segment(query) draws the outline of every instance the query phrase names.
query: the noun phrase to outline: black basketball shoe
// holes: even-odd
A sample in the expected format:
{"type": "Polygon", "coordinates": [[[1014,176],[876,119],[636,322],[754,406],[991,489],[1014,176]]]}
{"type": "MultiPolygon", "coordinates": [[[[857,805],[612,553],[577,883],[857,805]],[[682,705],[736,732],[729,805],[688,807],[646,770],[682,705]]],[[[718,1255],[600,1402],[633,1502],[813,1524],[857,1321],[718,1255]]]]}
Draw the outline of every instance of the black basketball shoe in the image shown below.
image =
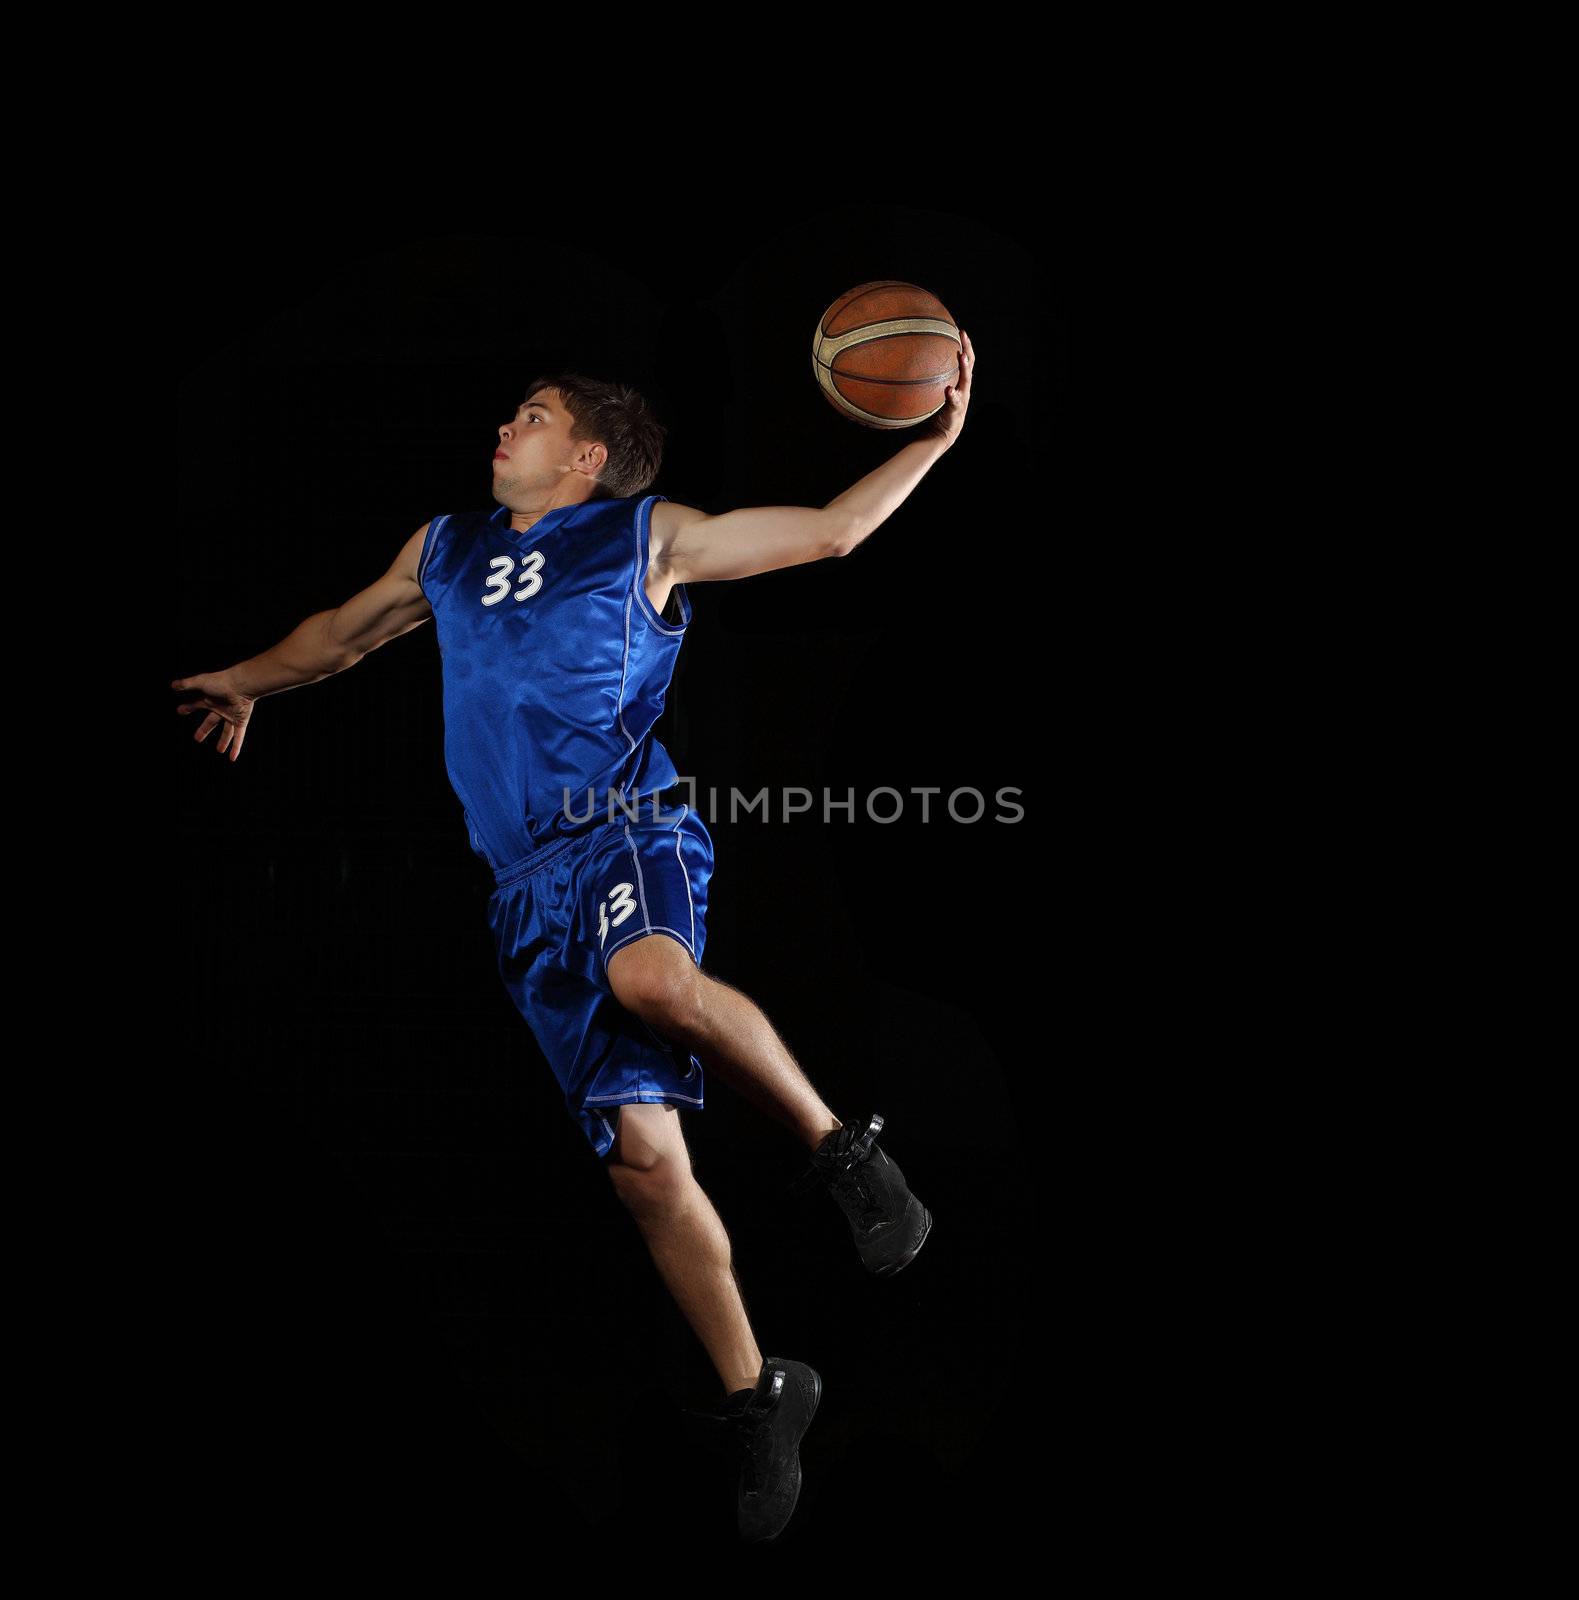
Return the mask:
{"type": "Polygon", "coordinates": [[[692,1418],[704,1418],[728,1438],[721,1447],[738,1461],[737,1524],[742,1541],[764,1542],[776,1539],[789,1522],[798,1503],[802,1480],[798,1446],[817,1408],[822,1386],[819,1374],[808,1365],[782,1358],[766,1357],[756,1386],[741,1405],[738,1395],[713,1412],[687,1412],[692,1418]]]}
{"type": "Polygon", "coordinates": [[[813,1154],[808,1170],[790,1186],[790,1194],[800,1196],[821,1185],[826,1188],[847,1216],[860,1259],[869,1271],[881,1276],[891,1276],[913,1261],[932,1228],[932,1215],[907,1186],[902,1171],[875,1142],[884,1120],[875,1113],[864,1131],[848,1124],[830,1132],[813,1154]]]}

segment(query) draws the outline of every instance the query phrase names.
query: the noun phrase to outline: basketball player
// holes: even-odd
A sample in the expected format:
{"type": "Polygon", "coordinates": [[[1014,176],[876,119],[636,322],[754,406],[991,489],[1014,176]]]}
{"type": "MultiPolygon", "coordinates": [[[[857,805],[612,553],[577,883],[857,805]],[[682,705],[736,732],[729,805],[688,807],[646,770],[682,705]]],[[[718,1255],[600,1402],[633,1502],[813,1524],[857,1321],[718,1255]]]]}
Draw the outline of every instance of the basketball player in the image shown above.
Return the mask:
{"type": "Polygon", "coordinates": [[[703,1070],[713,1071],[806,1145],[811,1162],[795,1188],[824,1186],[846,1214],[863,1265],[886,1276],[913,1260],[932,1219],[876,1140],[883,1118],[847,1128],[831,1111],[752,999],[701,970],[713,841],[690,807],[663,803],[679,775],[653,732],[691,614],[687,584],[730,580],[850,552],[892,514],[959,434],[968,407],[974,352],[962,333],[956,384],[909,444],[823,508],[757,507],[714,516],[645,492],[660,468],[663,430],[635,390],[570,374],[541,379],[499,433],[490,510],[439,515],[415,531],[384,576],[334,610],[311,616],[273,648],[223,671],[175,680],[178,714],[204,713],[195,740],[220,727],[216,750],[238,759],[257,700],[338,672],[433,616],[442,660],[446,763],[473,847],[497,882],[488,907],[502,978],[560,1082],[569,1112],[606,1166],[665,1283],[714,1364],[727,1397],[717,1414],[743,1456],[736,1512],[744,1539],[775,1538],[792,1515],[800,1489],[798,1445],[820,1398],[821,1377],[805,1363],[761,1355],[741,1301],[725,1227],[694,1177],[676,1108],[703,1106],[703,1070]]]}

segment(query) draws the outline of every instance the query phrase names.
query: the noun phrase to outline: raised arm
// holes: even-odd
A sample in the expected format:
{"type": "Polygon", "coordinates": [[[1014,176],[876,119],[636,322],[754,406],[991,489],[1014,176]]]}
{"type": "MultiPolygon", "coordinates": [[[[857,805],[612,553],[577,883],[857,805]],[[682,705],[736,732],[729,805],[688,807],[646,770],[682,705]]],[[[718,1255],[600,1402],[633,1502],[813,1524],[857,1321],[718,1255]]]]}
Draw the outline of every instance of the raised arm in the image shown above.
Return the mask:
{"type": "Polygon", "coordinates": [[[225,725],[215,748],[233,761],[239,756],[254,703],[265,696],[318,681],[353,665],[375,648],[417,627],[433,613],[417,581],[417,569],[429,524],[425,524],[407,541],[385,575],[338,607],[306,618],[285,638],[262,653],[221,671],[172,681],[173,690],[197,691],[197,697],[175,706],[177,714],[208,712],[193,738],[200,743],[215,726],[225,725]]]}
{"type": "Polygon", "coordinates": [[[905,445],[893,457],[822,508],[777,506],[742,508],[714,516],[667,500],[654,503],[650,525],[649,562],[661,577],[675,583],[730,580],[850,552],[903,503],[935,461],[951,447],[962,426],[969,398],[974,351],[963,332],[958,385],[949,387],[945,406],[922,436],[905,445]]]}

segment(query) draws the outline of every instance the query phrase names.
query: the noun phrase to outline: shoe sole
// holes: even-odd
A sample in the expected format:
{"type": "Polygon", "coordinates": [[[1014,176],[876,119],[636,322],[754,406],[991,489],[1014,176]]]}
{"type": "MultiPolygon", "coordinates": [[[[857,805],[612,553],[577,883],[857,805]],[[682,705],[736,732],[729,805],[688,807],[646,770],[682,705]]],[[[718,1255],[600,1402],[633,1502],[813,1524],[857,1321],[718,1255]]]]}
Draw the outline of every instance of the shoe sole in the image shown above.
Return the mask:
{"type": "Polygon", "coordinates": [[[804,1424],[794,1442],[796,1457],[794,1485],[794,1494],[784,1521],[774,1533],[745,1541],[752,1544],[774,1542],[790,1526],[797,1508],[802,1486],[803,1476],[799,1461],[799,1448],[819,1405],[822,1387],[820,1376],[812,1369],[814,1389],[811,1405],[804,1424]]]}
{"type": "Polygon", "coordinates": [[[911,1263],[920,1251],[930,1233],[933,1219],[929,1211],[923,1207],[925,1225],[920,1237],[912,1248],[903,1256],[896,1261],[876,1270],[874,1275],[882,1277],[891,1277],[911,1263]]]}

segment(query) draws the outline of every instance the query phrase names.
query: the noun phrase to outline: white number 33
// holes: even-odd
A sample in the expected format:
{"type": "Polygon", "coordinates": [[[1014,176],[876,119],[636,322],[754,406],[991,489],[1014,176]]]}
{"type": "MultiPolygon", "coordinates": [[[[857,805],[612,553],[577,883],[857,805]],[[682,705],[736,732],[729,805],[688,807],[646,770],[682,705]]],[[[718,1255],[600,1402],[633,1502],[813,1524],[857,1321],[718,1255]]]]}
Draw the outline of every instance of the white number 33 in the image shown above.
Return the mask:
{"type": "MultiPolygon", "coordinates": [[[[486,581],[488,591],[480,602],[485,606],[497,604],[509,596],[512,588],[512,579],[516,566],[516,559],[507,555],[491,558],[490,565],[494,570],[486,581]]],[[[524,601],[537,593],[544,583],[540,574],[545,559],[540,551],[533,551],[520,562],[519,582],[523,585],[513,596],[516,601],[524,601]]]]}

